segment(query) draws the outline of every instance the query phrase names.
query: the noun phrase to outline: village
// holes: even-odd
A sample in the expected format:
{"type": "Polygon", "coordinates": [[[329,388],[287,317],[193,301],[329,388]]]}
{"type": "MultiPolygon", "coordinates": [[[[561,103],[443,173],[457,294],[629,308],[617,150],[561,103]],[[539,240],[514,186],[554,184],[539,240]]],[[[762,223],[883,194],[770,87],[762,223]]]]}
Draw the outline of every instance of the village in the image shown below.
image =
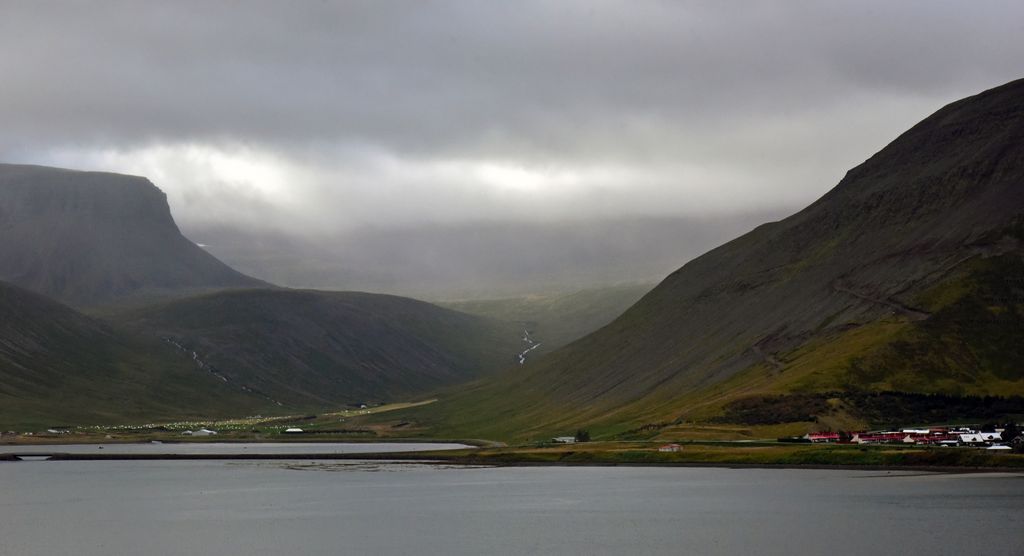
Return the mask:
{"type": "MultiPolygon", "coordinates": [[[[982,425],[949,425],[869,431],[823,431],[813,432],[800,436],[777,438],[778,442],[786,443],[883,444],[891,444],[946,447],[962,447],[983,448],[994,451],[1024,451],[1024,432],[1014,422],[1003,425],[986,424],[982,425]]],[[[589,434],[581,429],[575,436],[560,436],[551,438],[549,444],[571,444],[589,441],[589,434]]],[[[680,452],[683,446],[677,443],[668,443],[658,447],[658,452],[680,452]]]]}
{"type": "Polygon", "coordinates": [[[837,432],[827,431],[813,432],[803,436],[785,440],[817,443],[882,444],[897,444],[951,447],[968,447],[985,448],[995,451],[1010,451],[1024,443],[1020,430],[1014,423],[1003,426],[979,425],[952,425],[923,428],[903,428],[892,430],[857,432],[837,432]]]}

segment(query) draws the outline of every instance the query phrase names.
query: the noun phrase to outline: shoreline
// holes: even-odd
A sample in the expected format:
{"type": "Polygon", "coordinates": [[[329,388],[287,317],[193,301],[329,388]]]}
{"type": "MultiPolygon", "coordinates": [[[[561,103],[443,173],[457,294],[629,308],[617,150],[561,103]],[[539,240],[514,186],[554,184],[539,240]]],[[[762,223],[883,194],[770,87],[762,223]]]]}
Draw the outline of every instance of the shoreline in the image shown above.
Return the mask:
{"type": "Polygon", "coordinates": [[[39,442],[22,438],[15,440],[0,440],[0,446],[16,446],[35,447],[75,445],[146,445],[155,443],[173,445],[219,444],[227,445],[234,444],[444,444],[460,444],[477,448],[506,448],[506,443],[483,439],[427,439],[419,437],[409,438],[390,437],[386,438],[344,438],[304,437],[297,435],[271,438],[241,438],[225,437],[212,440],[208,437],[190,438],[162,438],[144,439],[120,437],[110,438],[84,437],[39,437],[39,442]]]}
{"type": "Polygon", "coordinates": [[[269,461],[293,460],[320,461],[370,461],[375,462],[432,465],[440,464],[473,467],[652,467],[677,468],[762,469],[887,471],[942,473],[946,474],[1005,473],[1024,475],[1024,468],[1010,466],[894,465],[798,463],[779,463],[669,461],[632,462],[620,461],[539,461],[527,459],[480,457],[459,455],[455,456],[436,453],[414,453],[406,452],[384,453],[345,453],[266,454],[250,453],[212,454],[173,454],[71,453],[55,451],[47,453],[33,452],[0,454],[0,463],[22,462],[21,457],[36,459],[47,456],[44,461],[269,461]]]}

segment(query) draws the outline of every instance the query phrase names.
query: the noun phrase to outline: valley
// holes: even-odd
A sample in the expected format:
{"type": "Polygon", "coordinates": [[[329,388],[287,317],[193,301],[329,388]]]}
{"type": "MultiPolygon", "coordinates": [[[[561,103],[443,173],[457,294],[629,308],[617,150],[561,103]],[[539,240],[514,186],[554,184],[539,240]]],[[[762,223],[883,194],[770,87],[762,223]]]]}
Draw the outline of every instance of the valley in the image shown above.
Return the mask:
{"type": "Polygon", "coordinates": [[[584,428],[603,440],[640,441],[773,438],[823,429],[858,430],[893,422],[930,423],[966,419],[1013,419],[1024,414],[1022,285],[1014,278],[1024,273],[1022,208],[1024,81],[1016,81],[949,105],[918,124],[848,174],[830,193],[790,217],[763,225],[694,259],[656,285],[638,282],[508,297],[425,302],[401,296],[277,287],[237,273],[180,235],[160,192],[144,178],[11,165],[0,166],[0,214],[8,230],[2,277],[20,285],[4,286],[8,327],[1,329],[2,427],[125,423],[138,417],[208,419],[232,415],[333,415],[343,406],[394,408],[346,416],[343,428],[316,417],[306,427],[345,437],[478,438],[527,443],[584,428]],[[125,210],[146,218],[98,226],[90,221],[125,210]],[[49,226],[48,234],[29,240],[33,226],[49,226]],[[401,405],[419,399],[437,399],[436,403],[401,405]],[[97,231],[92,235],[74,233],[76,226],[97,231]],[[71,244],[78,259],[64,255],[71,244]]]}
{"type": "Polygon", "coordinates": [[[1024,533],[1024,2],[757,1],[501,2],[0,0],[0,556],[496,555],[920,556],[1022,553],[1024,533]]]}

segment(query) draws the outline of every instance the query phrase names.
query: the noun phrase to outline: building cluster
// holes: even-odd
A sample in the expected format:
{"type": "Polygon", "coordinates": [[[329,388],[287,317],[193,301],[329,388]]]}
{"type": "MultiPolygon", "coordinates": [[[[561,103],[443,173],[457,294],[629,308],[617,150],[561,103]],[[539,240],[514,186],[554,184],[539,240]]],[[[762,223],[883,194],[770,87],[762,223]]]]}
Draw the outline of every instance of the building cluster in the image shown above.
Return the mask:
{"type": "Polygon", "coordinates": [[[942,446],[964,446],[1000,448],[1010,449],[1003,437],[1004,428],[995,428],[994,431],[984,432],[975,427],[967,426],[941,426],[926,428],[908,428],[896,430],[842,433],[836,432],[815,432],[806,434],[803,438],[813,443],[828,443],[879,444],[885,443],[942,446]]]}

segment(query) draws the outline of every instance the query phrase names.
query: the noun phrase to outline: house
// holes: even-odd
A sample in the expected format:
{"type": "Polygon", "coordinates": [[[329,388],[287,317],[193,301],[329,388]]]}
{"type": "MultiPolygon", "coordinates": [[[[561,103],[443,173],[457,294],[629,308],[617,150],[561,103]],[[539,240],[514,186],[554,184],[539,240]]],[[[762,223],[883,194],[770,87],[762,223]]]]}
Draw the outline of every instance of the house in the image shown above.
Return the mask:
{"type": "Polygon", "coordinates": [[[925,445],[932,445],[937,444],[941,445],[958,444],[959,436],[951,434],[933,432],[930,434],[908,434],[903,442],[908,443],[912,440],[914,444],[925,445]]]}
{"type": "Polygon", "coordinates": [[[984,444],[985,441],[982,435],[977,433],[973,433],[969,434],[959,434],[959,442],[962,444],[973,445],[977,445],[984,444]]]}
{"type": "Polygon", "coordinates": [[[295,427],[290,427],[292,428],[288,428],[283,431],[286,434],[299,434],[304,433],[303,429],[295,427]]]}
{"type": "Polygon", "coordinates": [[[571,444],[576,443],[576,438],[573,436],[561,436],[559,437],[555,437],[550,440],[554,443],[571,444]]]}
{"type": "Polygon", "coordinates": [[[805,438],[813,443],[830,442],[838,442],[840,439],[840,434],[833,432],[816,432],[805,435],[805,438]]]}
{"type": "Polygon", "coordinates": [[[1002,440],[1001,432],[981,432],[979,434],[985,442],[1001,442],[1002,440]]]}
{"type": "Polygon", "coordinates": [[[206,436],[215,435],[218,433],[215,431],[204,428],[200,428],[199,430],[193,432],[192,436],[206,436]]]}
{"type": "Polygon", "coordinates": [[[660,452],[677,452],[681,451],[681,445],[673,443],[671,443],[659,447],[658,450],[660,452]]]}
{"type": "Polygon", "coordinates": [[[854,433],[851,442],[859,444],[876,443],[902,443],[905,438],[905,434],[898,432],[868,432],[866,433],[854,433]]]}

